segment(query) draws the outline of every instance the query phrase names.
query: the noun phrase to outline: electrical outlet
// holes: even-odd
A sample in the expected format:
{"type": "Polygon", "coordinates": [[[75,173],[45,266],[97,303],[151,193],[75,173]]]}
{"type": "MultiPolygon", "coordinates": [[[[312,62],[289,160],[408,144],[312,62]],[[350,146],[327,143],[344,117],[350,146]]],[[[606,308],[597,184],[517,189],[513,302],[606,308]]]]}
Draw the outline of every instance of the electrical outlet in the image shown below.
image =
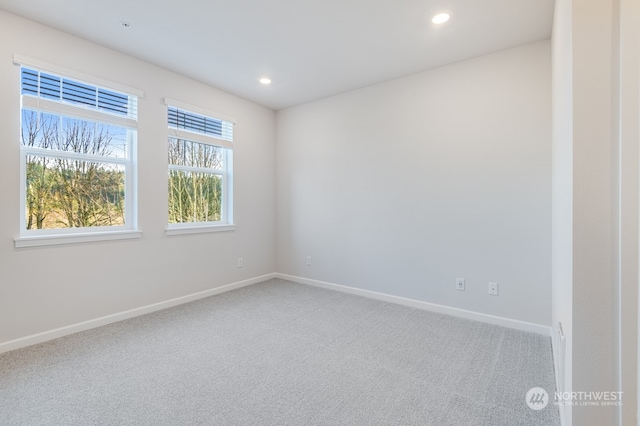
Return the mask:
{"type": "Polygon", "coordinates": [[[465,291],[465,279],[463,278],[456,278],[456,289],[460,291],[465,291]]]}
{"type": "Polygon", "coordinates": [[[243,258],[238,258],[237,262],[237,266],[238,268],[242,268],[244,266],[243,262],[243,258]]]}
{"type": "Polygon", "coordinates": [[[312,260],[311,256],[307,256],[306,259],[306,264],[307,266],[311,266],[312,264],[312,260]]]}
{"type": "Polygon", "coordinates": [[[498,296],[498,284],[493,282],[489,282],[488,293],[493,296],[498,296]]]}

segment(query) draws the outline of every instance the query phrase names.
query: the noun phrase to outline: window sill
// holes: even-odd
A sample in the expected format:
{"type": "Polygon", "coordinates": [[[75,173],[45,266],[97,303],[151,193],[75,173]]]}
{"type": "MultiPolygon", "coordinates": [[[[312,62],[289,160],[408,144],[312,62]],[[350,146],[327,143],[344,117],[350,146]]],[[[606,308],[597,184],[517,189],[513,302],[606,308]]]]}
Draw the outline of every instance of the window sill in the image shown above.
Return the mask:
{"type": "Polygon", "coordinates": [[[236,227],[235,224],[225,224],[223,225],[196,225],[178,226],[169,228],[165,231],[167,236],[180,235],[197,234],[217,232],[221,232],[234,231],[236,227]]]}
{"type": "Polygon", "coordinates": [[[142,231],[114,231],[110,232],[82,233],[62,235],[43,235],[20,237],[14,239],[14,247],[17,248],[72,244],[105,241],[132,239],[137,239],[141,237],[142,231]]]}

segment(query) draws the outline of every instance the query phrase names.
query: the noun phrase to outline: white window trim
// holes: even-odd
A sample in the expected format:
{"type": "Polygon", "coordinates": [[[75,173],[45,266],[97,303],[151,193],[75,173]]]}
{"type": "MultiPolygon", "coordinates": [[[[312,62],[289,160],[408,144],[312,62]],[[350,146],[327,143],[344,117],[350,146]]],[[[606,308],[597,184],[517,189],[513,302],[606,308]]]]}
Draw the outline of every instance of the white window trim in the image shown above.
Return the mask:
{"type": "MultiPolygon", "coordinates": [[[[33,147],[20,146],[20,236],[14,238],[14,248],[57,245],[141,238],[142,232],[138,229],[137,182],[137,119],[119,116],[105,112],[87,109],[81,106],[75,106],[23,94],[21,98],[21,118],[23,109],[49,113],[59,116],[78,118],[84,120],[112,124],[131,130],[127,142],[127,158],[88,155],[79,153],[55,151],[33,147]],[[133,194],[126,207],[124,226],[93,227],[84,228],[26,229],[26,197],[25,193],[26,177],[26,160],[28,155],[35,155],[53,158],[65,158],[121,165],[125,167],[125,193],[133,194]]],[[[58,75],[64,78],[75,79],[82,82],[138,97],[138,101],[145,95],[142,91],[101,79],[92,77],[26,57],[14,55],[14,64],[58,75]]]]}
{"type": "Polygon", "coordinates": [[[236,224],[222,224],[218,222],[203,222],[199,224],[189,223],[171,224],[172,226],[166,229],[165,232],[167,236],[184,235],[208,233],[221,232],[235,231],[236,228],[236,224]]]}
{"type": "Polygon", "coordinates": [[[14,248],[36,247],[73,244],[106,241],[122,240],[129,239],[140,239],[143,233],[139,230],[132,231],[130,230],[120,230],[118,231],[110,230],[107,232],[83,232],[54,235],[37,235],[20,237],[14,238],[14,248]]]}
{"type": "MultiPolygon", "coordinates": [[[[167,127],[167,140],[171,137],[223,148],[225,169],[198,168],[168,164],[168,170],[177,170],[193,172],[201,172],[223,176],[221,208],[221,222],[201,222],[169,223],[165,231],[166,236],[234,231],[236,226],[233,220],[233,143],[212,135],[206,135],[181,129],[167,127]]],[[[230,122],[235,126],[236,120],[232,117],[220,114],[173,99],[164,97],[164,103],[167,107],[171,106],[179,109],[230,122]]]]}

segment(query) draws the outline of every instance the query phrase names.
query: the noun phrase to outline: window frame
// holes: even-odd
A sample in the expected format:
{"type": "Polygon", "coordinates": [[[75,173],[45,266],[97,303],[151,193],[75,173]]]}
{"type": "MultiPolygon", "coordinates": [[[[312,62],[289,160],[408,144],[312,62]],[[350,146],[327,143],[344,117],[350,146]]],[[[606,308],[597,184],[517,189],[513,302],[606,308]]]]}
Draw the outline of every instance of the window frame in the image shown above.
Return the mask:
{"type": "Polygon", "coordinates": [[[79,120],[86,123],[113,126],[126,130],[126,157],[106,156],[49,149],[24,145],[20,137],[19,159],[20,163],[20,205],[19,236],[13,239],[15,248],[89,242],[96,241],[140,238],[142,232],[138,230],[137,167],[137,104],[142,96],[142,92],[124,87],[115,83],[111,84],[102,80],[85,76],[79,78],[79,74],[64,69],[14,55],[14,64],[18,65],[20,96],[20,126],[22,132],[23,113],[27,111],[54,116],[61,121],[60,131],[62,131],[62,122],[66,119],[79,120]],[[27,229],[27,160],[29,156],[38,156],[50,159],[63,159],[98,163],[120,167],[124,169],[125,212],[123,225],[36,229],[27,229]],[[127,115],[110,113],[105,111],[60,100],[54,100],[22,92],[22,82],[23,68],[58,77],[66,80],[83,84],[128,96],[129,100],[129,110],[127,115]]]}
{"type": "MultiPolygon", "coordinates": [[[[165,98],[164,103],[167,107],[167,149],[171,139],[175,139],[213,146],[220,148],[223,154],[223,169],[218,169],[170,164],[167,154],[167,173],[173,170],[187,172],[203,173],[221,176],[222,180],[221,187],[222,194],[221,201],[220,221],[185,222],[177,223],[170,223],[167,215],[167,222],[166,235],[198,234],[203,233],[233,231],[236,227],[233,217],[233,135],[222,131],[220,135],[215,135],[192,131],[182,128],[171,126],[169,122],[169,109],[175,108],[186,113],[190,113],[210,119],[222,121],[232,129],[235,125],[235,119],[169,98],[165,98]]],[[[167,193],[167,208],[168,210],[170,193],[167,193]]]]}

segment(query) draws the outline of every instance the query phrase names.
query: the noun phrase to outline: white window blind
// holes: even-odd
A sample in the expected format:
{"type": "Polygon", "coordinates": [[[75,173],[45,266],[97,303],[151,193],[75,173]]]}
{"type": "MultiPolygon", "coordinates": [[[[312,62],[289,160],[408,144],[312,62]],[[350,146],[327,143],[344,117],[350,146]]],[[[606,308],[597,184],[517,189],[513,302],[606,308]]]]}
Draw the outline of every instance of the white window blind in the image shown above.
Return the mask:
{"type": "Polygon", "coordinates": [[[52,74],[22,67],[21,74],[21,90],[23,107],[39,111],[54,112],[82,119],[97,120],[131,128],[137,128],[137,96],[118,92],[69,79],[52,74]]]}
{"type": "Polygon", "coordinates": [[[199,113],[195,107],[186,107],[180,102],[169,99],[164,99],[168,109],[168,121],[169,135],[178,139],[185,139],[197,142],[214,145],[227,148],[232,148],[234,124],[233,120],[214,113],[199,113]]]}

